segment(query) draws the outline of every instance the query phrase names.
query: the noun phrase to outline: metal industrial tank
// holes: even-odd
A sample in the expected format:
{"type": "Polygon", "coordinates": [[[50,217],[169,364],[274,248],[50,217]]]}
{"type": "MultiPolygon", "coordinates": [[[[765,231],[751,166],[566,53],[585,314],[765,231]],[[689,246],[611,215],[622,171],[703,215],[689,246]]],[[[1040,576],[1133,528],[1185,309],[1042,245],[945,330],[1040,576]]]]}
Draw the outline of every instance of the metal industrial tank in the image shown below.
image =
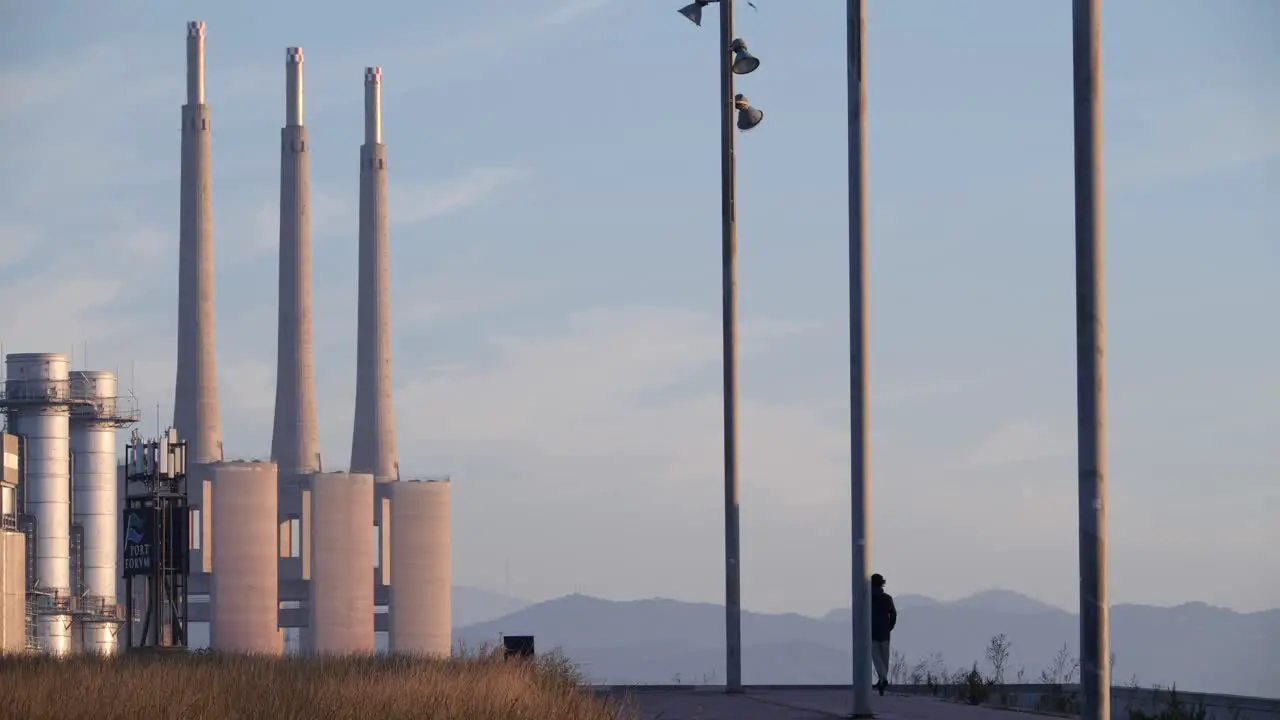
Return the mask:
{"type": "Polygon", "coordinates": [[[310,499],[309,528],[304,530],[310,534],[310,600],[309,605],[310,651],[319,654],[374,653],[373,532],[374,476],[366,473],[318,473],[310,476],[310,499]]]}
{"type": "Polygon", "coordinates": [[[448,479],[436,480],[409,480],[387,484],[390,496],[391,582],[389,611],[389,647],[392,652],[448,656],[451,652],[451,485],[448,479]]]}
{"type": "Polygon", "coordinates": [[[71,650],[70,515],[71,509],[69,433],[70,397],[69,364],[66,356],[54,353],[15,353],[6,356],[5,404],[8,412],[10,433],[25,437],[23,478],[26,512],[34,517],[36,526],[35,561],[36,636],[40,650],[53,655],[67,655],[71,650]]]}
{"type": "Polygon", "coordinates": [[[108,371],[73,371],[70,375],[70,392],[76,404],[71,407],[70,430],[73,483],[73,524],[82,527],[82,558],[78,592],[81,596],[78,628],[80,645],[87,653],[114,654],[118,648],[119,619],[117,608],[119,568],[120,502],[117,484],[116,430],[137,421],[137,413],[131,408],[117,406],[117,379],[115,373],[108,371]]]}
{"type": "Polygon", "coordinates": [[[261,654],[281,654],[282,636],[278,624],[277,516],[277,471],[275,463],[253,462],[218,462],[207,466],[211,480],[211,507],[212,541],[217,550],[217,567],[211,578],[210,607],[210,648],[220,651],[261,654]]]}

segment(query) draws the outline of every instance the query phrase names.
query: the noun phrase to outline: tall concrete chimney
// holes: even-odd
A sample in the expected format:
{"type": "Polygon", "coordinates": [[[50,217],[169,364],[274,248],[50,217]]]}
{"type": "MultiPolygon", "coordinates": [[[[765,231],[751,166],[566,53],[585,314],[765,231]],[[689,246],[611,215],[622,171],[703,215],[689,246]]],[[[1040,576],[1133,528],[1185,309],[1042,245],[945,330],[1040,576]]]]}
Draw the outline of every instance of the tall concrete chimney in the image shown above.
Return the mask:
{"type": "Polygon", "coordinates": [[[317,417],[315,397],[309,198],[309,150],[303,116],[303,48],[287,49],[286,72],[286,123],[282,130],[281,163],[277,386],[271,456],[277,464],[281,485],[300,475],[320,470],[317,417]]]}
{"type": "Polygon", "coordinates": [[[204,69],[205,22],[194,21],[187,24],[187,100],[182,109],[180,200],[179,296],[177,366],[174,409],[174,426],[188,443],[189,463],[200,464],[221,460],[220,421],[217,387],[214,326],[214,279],[210,121],[209,105],[205,104],[204,69]]]}
{"type": "Polygon", "coordinates": [[[350,472],[372,474],[378,483],[399,480],[392,386],[392,368],[390,330],[389,254],[386,164],[386,149],[381,137],[381,68],[368,66],[365,70],[365,139],[360,155],[359,256],[359,282],[356,397],[350,472]]]}

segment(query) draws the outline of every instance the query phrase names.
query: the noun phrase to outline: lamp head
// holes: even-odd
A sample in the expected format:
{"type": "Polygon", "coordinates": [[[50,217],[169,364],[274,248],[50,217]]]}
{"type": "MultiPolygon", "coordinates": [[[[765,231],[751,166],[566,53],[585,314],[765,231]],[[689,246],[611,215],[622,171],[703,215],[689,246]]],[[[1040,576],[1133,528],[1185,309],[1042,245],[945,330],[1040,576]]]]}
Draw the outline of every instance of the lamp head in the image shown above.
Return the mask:
{"type": "Polygon", "coordinates": [[[737,94],[734,101],[735,107],[738,111],[737,124],[738,129],[742,131],[747,131],[752,129],[759,125],[763,119],[763,112],[760,110],[750,105],[745,95],[741,94],[737,94]]]}
{"type": "Polygon", "coordinates": [[[734,55],[732,65],[732,69],[735,74],[743,75],[748,74],[756,70],[760,64],[760,60],[751,54],[748,50],[745,41],[739,38],[733,41],[730,50],[734,55]]]}
{"type": "Polygon", "coordinates": [[[702,18],[702,11],[705,6],[709,4],[713,0],[696,0],[678,11],[678,12],[696,25],[700,27],[702,18]]]}

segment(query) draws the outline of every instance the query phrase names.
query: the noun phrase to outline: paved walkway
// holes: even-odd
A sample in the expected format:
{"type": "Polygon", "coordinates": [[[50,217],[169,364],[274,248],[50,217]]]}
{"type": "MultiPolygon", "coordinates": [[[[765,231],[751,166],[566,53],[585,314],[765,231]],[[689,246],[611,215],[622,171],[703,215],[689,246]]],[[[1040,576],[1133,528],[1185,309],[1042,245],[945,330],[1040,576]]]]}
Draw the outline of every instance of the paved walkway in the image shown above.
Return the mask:
{"type": "MultiPolygon", "coordinates": [[[[826,720],[849,717],[852,709],[851,691],[846,688],[750,688],[742,695],[727,695],[721,687],[641,687],[619,688],[608,691],[611,696],[625,698],[628,706],[637,710],[640,720],[826,720]]],[[[1015,720],[1024,716],[993,708],[974,707],[932,698],[887,695],[872,697],[872,708],[877,719],[886,720],[1015,720]]]]}

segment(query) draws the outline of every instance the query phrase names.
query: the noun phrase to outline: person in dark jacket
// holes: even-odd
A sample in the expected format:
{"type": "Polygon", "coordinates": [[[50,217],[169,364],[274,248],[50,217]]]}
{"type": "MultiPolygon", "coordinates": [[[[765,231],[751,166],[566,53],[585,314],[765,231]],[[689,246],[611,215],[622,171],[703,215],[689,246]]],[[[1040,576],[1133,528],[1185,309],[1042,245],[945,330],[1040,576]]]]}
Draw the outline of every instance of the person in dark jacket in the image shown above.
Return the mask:
{"type": "Polygon", "coordinates": [[[880,573],[871,575],[871,610],[872,652],[874,666],[879,679],[876,686],[881,696],[889,686],[888,678],[890,658],[890,638],[897,621],[897,612],[891,595],[885,592],[885,579],[880,573]]]}

